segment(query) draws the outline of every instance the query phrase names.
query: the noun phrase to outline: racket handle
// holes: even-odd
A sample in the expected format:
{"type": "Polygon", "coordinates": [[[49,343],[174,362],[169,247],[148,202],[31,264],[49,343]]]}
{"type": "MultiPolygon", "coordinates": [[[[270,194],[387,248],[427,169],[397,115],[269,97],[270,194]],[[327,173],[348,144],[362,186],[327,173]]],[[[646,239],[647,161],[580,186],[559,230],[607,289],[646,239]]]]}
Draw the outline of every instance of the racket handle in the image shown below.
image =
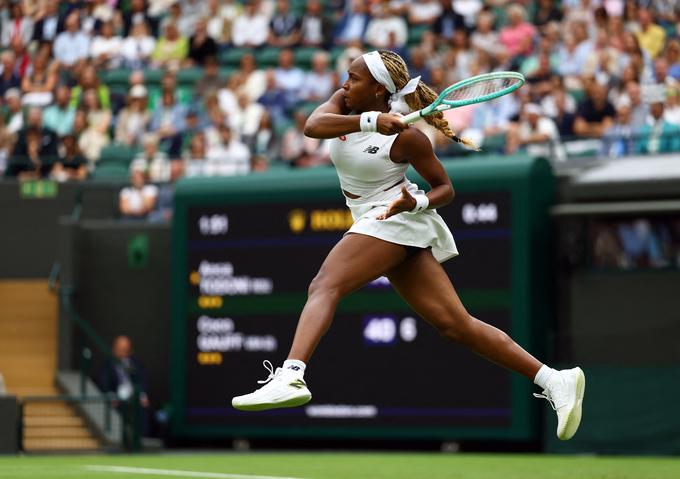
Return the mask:
{"type": "Polygon", "coordinates": [[[401,122],[405,124],[410,124],[415,122],[421,118],[421,110],[419,110],[410,113],[400,118],[401,122]]]}

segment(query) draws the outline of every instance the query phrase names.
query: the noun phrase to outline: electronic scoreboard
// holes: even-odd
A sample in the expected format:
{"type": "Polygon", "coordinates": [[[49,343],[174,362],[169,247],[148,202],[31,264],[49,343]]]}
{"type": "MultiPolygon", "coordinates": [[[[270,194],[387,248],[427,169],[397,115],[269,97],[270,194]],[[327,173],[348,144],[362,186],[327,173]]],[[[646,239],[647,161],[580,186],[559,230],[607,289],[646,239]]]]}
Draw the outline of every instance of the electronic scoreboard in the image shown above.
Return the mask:
{"type": "MultiPolygon", "coordinates": [[[[261,364],[266,358],[277,366],[286,358],[309,284],[328,253],[353,222],[332,168],[227,178],[183,180],[177,187],[173,237],[173,358],[172,377],[175,435],[207,437],[385,437],[461,439],[465,438],[528,439],[535,433],[535,413],[540,406],[531,407],[531,382],[485,361],[463,347],[450,342],[411,311],[382,276],[341,301],[333,324],[311,360],[305,376],[314,399],[303,407],[252,413],[239,412],[230,406],[231,397],[253,391],[268,374],[261,364]]],[[[552,199],[552,175],[545,161],[500,159],[446,164],[457,194],[453,203],[438,210],[452,231],[461,255],[442,264],[466,306],[473,315],[511,334],[520,344],[535,351],[537,337],[546,321],[547,209],[552,199]]]]}

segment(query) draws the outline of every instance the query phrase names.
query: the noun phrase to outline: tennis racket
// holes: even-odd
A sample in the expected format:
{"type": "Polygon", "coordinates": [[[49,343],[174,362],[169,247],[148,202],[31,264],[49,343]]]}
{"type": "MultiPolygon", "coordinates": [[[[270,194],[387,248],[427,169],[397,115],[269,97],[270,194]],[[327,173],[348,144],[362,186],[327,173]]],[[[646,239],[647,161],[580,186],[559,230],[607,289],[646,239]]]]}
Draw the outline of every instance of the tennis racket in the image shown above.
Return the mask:
{"type": "Polygon", "coordinates": [[[422,109],[401,117],[401,121],[406,124],[412,123],[423,117],[436,112],[492,100],[515,91],[525,83],[524,75],[516,72],[505,71],[501,72],[495,72],[478,75],[456,83],[444,89],[433,103],[422,109]]]}

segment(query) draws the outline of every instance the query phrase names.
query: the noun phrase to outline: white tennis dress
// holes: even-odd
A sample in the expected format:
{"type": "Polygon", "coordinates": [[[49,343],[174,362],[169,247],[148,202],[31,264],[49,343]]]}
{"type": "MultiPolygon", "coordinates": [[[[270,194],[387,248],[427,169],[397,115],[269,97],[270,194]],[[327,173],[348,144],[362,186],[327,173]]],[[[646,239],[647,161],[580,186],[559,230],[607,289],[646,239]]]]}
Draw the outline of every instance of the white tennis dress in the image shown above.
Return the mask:
{"type": "Polygon", "coordinates": [[[405,212],[378,221],[376,217],[385,212],[393,201],[401,196],[401,188],[405,183],[411,194],[425,194],[404,176],[409,163],[396,163],[390,160],[390,150],[398,135],[385,136],[379,133],[359,132],[342,136],[331,140],[330,154],[337,171],[342,189],[361,198],[356,199],[346,198],[346,204],[350,209],[355,222],[347,233],[360,233],[394,243],[422,248],[431,248],[435,258],[441,263],[459,254],[452,235],[447,225],[434,209],[428,209],[417,213],[405,212]]]}

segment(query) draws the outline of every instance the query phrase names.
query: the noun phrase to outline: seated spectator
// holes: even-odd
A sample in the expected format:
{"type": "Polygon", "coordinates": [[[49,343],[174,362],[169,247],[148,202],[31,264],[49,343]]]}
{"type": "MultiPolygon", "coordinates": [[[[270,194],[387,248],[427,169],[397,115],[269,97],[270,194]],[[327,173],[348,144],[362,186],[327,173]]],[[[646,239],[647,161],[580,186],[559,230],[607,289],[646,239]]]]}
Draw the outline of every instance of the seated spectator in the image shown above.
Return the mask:
{"type": "Polygon", "coordinates": [[[663,57],[659,57],[654,62],[654,83],[660,85],[669,90],[675,89],[680,83],[677,79],[669,75],[669,65],[667,59],[663,57]]]}
{"type": "Polygon", "coordinates": [[[304,126],[308,117],[301,111],[296,111],[294,115],[295,124],[285,132],[282,138],[281,147],[281,159],[292,166],[301,168],[317,166],[328,163],[328,154],[322,147],[322,141],[316,138],[311,138],[304,135],[304,126]]]}
{"type": "Polygon", "coordinates": [[[162,77],[160,84],[161,89],[153,88],[149,91],[148,105],[150,110],[154,112],[158,109],[162,102],[163,95],[167,92],[171,93],[179,104],[184,105],[185,107],[192,103],[193,99],[193,93],[190,87],[183,85],[178,85],[176,72],[173,70],[166,70],[162,77]]]}
{"type": "Polygon", "coordinates": [[[446,0],[441,0],[442,12],[434,22],[432,30],[436,36],[438,44],[439,43],[445,44],[452,40],[454,33],[457,29],[464,28],[464,18],[453,9],[454,2],[446,0]]]}
{"type": "Polygon", "coordinates": [[[24,179],[37,179],[46,177],[49,173],[56,158],[55,134],[33,125],[29,117],[29,126],[22,130],[11,158],[7,167],[6,175],[17,177],[21,180],[24,179]]]}
{"type": "Polygon", "coordinates": [[[275,70],[276,82],[279,87],[283,89],[286,95],[288,104],[293,105],[299,101],[299,93],[304,84],[305,76],[303,71],[295,65],[293,50],[285,49],[280,52],[278,66],[275,70]]]}
{"type": "Polygon", "coordinates": [[[278,126],[287,123],[287,112],[289,108],[289,104],[288,97],[284,89],[278,85],[274,70],[268,70],[265,74],[266,84],[266,88],[264,94],[258,99],[258,103],[262,104],[272,116],[272,120],[275,126],[278,126]]]}
{"type": "Polygon", "coordinates": [[[350,4],[350,10],[340,18],[335,28],[335,32],[333,36],[337,45],[348,45],[357,42],[361,42],[365,35],[369,23],[370,17],[367,12],[367,4],[361,0],[352,0],[350,4]]]}
{"type": "Polygon", "coordinates": [[[76,11],[68,15],[65,21],[65,30],[56,37],[53,49],[54,57],[64,66],[68,68],[72,68],[79,62],[83,61],[89,56],[90,40],[86,33],[83,32],[80,27],[79,13],[76,11]]]}
{"type": "Polygon", "coordinates": [[[649,110],[649,105],[642,101],[641,87],[636,81],[628,81],[625,85],[623,94],[619,96],[618,103],[624,103],[630,108],[631,122],[633,128],[637,129],[646,123],[649,110]]]}
{"type": "Polygon", "coordinates": [[[336,73],[329,69],[329,55],[324,51],[317,51],[312,58],[312,70],[306,74],[300,94],[301,98],[306,101],[323,102],[334,92],[338,84],[336,73]]]}
{"type": "Polygon", "coordinates": [[[584,64],[582,73],[586,76],[592,77],[604,75],[608,81],[615,78],[620,78],[623,70],[623,58],[619,51],[609,45],[609,38],[605,29],[598,30],[594,46],[584,64]]]}
{"type": "Polygon", "coordinates": [[[130,171],[141,171],[144,175],[146,180],[155,183],[163,183],[169,181],[171,177],[171,164],[166,154],[159,150],[159,145],[158,138],[152,134],[146,134],[142,142],[143,150],[137,154],[130,165],[130,171]]]}
{"type": "Polygon", "coordinates": [[[180,35],[188,39],[193,34],[195,23],[199,18],[194,19],[189,15],[184,14],[182,2],[176,1],[171,5],[167,14],[162,20],[160,24],[160,31],[164,32],[169,24],[175,24],[180,35]]]}
{"type": "Polygon", "coordinates": [[[99,100],[99,96],[94,88],[84,91],[83,98],[83,111],[85,112],[86,124],[85,130],[80,133],[79,141],[79,145],[85,156],[89,162],[94,163],[98,161],[100,157],[101,149],[110,143],[109,130],[112,120],[112,114],[110,109],[102,106],[99,100]]]}
{"type": "Polygon", "coordinates": [[[21,80],[15,69],[16,64],[14,53],[10,50],[5,50],[0,55],[0,96],[4,96],[7,91],[12,88],[20,88],[21,84],[21,80]]]}
{"type": "Polygon", "coordinates": [[[136,25],[142,23],[146,25],[153,25],[153,19],[148,15],[145,0],[130,0],[129,8],[123,14],[123,35],[128,38],[132,33],[136,25]]]}
{"type": "Polygon", "coordinates": [[[156,46],[156,39],[150,35],[148,25],[144,22],[139,22],[134,25],[129,36],[124,38],[121,48],[121,53],[125,67],[135,69],[144,67],[148,65],[156,46]]]}
{"type": "Polygon", "coordinates": [[[203,97],[210,94],[213,94],[218,91],[223,81],[219,69],[219,63],[216,56],[210,56],[205,58],[203,66],[204,66],[203,75],[194,86],[194,89],[193,93],[194,97],[203,97]]]}
{"type": "Polygon", "coordinates": [[[553,0],[539,0],[535,11],[534,11],[532,23],[537,27],[542,30],[543,27],[552,22],[560,22],[562,18],[562,13],[560,9],[553,0]]]}
{"type": "Polygon", "coordinates": [[[180,153],[181,143],[181,134],[185,128],[186,110],[185,106],[177,102],[174,93],[170,90],[163,90],[161,105],[152,113],[150,129],[158,138],[164,149],[173,157],[178,157],[180,153]]]}
{"type": "Polygon", "coordinates": [[[7,108],[5,114],[7,130],[10,134],[17,134],[22,129],[24,124],[23,113],[21,102],[21,91],[17,88],[11,88],[6,91],[4,95],[5,104],[7,108]]]}
{"type": "Polygon", "coordinates": [[[269,20],[265,15],[257,11],[256,1],[252,0],[248,0],[244,5],[244,11],[234,21],[232,28],[232,41],[235,47],[258,47],[264,45],[267,41],[269,33],[269,20]]]}
{"type": "Polygon", "coordinates": [[[44,125],[57,133],[61,137],[71,133],[73,129],[76,109],[70,105],[71,95],[71,89],[66,85],[60,85],[56,88],[55,97],[55,103],[44,109],[43,116],[44,125]]]}
{"type": "Polygon", "coordinates": [[[565,78],[567,86],[575,89],[582,86],[581,84],[580,77],[584,70],[586,63],[591,52],[589,46],[583,42],[580,43],[574,34],[567,34],[564,38],[564,43],[558,48],[558,73],[565,78]]]}
{"type": "Polygon", "coordinates": [[[43,107],[51,103],[53,99],[53,92],[57,82],[58,74],[57,70],[58,66],[55,62],[51,67],[48,55],[40,54],[35,59],[31,73],[23,77],[21,84],[21,88],[23,93],[22,103],[25,105],[43,107]]]}
{"type": "Polygon", "coordinates": [[[123,44],[123,40],[120,36],[114,35],[114,27],[112,21],[102,23],[100,34],[95,36],[90,46],[90,55],[93,60],[94,65],[101,68],[111,69],[120,67],[123,60],[121,53],[123,44]]]}
{"type": "Polygon", "coordinates": [[[207,59],[215,59],[218,53],[218,46],[214,39],[209,36],[207,32],[207,22],[204,20],[199,20],[196,24],[194,34],[190,37],[189,50],[187,61],[190,65],[196,65],[205,66],[207,59]]]}
{"type": "Polygon", "coordinates": [[[635,33],[639,42],[640,47],[647,52],[652,59],[656,58],[664,49],[666,34],[665,30],[660,26],[654,23],[651,12],[645,8],[638,9],[638,18],[640,29],[635,33]]]}
{"type": "Polygon", "coordinates": [[[209,148],[207,152],[208,161],[205,165],[205,174],[211,176],[223,176],[242,175],[247,174],[250,170],[250,163],[251,155],[247,146],[232,135],[231,127],[222,124],[219,129],[220,135],[220,142],[212,148],[209,148]]]}
{"type": "Polygon", "coordinates": [[[306,10],[301,19],[300,28],[301,45],[307,47],[316,47],[329,49],[331,45],[331,35],[333,27],[329,19],[323,15],[323,7],[319,0],[306,1],[306,10]]]}
{"type": "Polygon", "coordinates": [[[108,86],[100,81],[98,77],[96,68],[91,63],[84,66],[78,78],[78,83],[71,91],[71,106],[77,108],[81,106],[84,96],[84,92],[88,90],[95,90],[98,101],[101,107],[105,109],[111,109],[110,92],[108,86]]]}
{"type": "Polygon", "coordinates": [[[75,180],[85,180],[87,176],[87,161],[82,154],[78,145],[77,138],[73,135],[67,135],[62,138],[62,143],[57,160],[54,164],[49,176],[58,181],[75,180]]]}
{"type": "MultiPolygon", "coordinates": [[[[493,30],[495,19],[492,13],[488,11],[484,11],[479,14],[476,30],[472,32],[470,39],[471,46],[477,49],[483,50],[489,53],[493,53],[498,50],[499,46],[498,33],[493,30]]],[[[453,31],[449,38],[449,39],[453,39],[453,31]]]]}
{"type": "Polygon", "coordinates": [[[288,0],[277,0],[276,3],[277,6],[275,15],[271,18],[269,34],[268,44],[273,46],[285,48],[296,46],[300,41],[300,23],[294,14],[290,12],[290,8],[288,0]]]}
{"type": "Polygon", "coordinates": [[[432,25],[442,13],[442,6],[440,0],[416,0],[408,5],[408,21],[409,25],[432,25]]]}
{"type": "Polygon", "coordinates": [[[526,10],[520,4],[512,4],[506,8],[509,24],[501,29],[499,37],[500,42],[512,57],[525,56],[531,53],[533,49],[533,39],[537,33],[536,28],[526,20],[526,10]]]}
{"type": "Polygon", "coordinates": [[[241,57],[239,70],[234,73],[238,87],[238,93],[245,93],[251,101],[256,101],[265,93],[266,83],[265,72],[258,69],[253,54],[246,54],[241,57]]]}
{"type": "Polygon", "coordinates": [[[184,151],[183,156],[185,173],[187,177],[204,176],[205,172],[204,171],[207,158],[207,148],[205,136],[203,133],[196,133],[192,138],[188,149],[184,151]]]}
{"type": "Polygon", "coordinates": [[[203,133],[207,123],[206,119],[199,108],[195,107],[187,109],[185,120],[185,128],[181,135],[181,144],[180,153],[184,153],[190,146],[192,138],[197,134],[203,133]]]}
{"type": "Polygon", "coordinates": [[[147,90],[143,85],[137,84],[130,89],[127,99],[127,105],[118,113],[115,131],[115,142],[121,144],[132,146],[136,146],[140,144],[143,136],[148,129],[151,119],[151,115],[147,107],[147,90]]]}
{"type": "Polygon", "coordinates": [[[14,70],[18,75],[20,79],[28,73],[30,72],[30,68],[32,61],[31,55],[27,52],[26,46],[22,43],[20,38],[16,37],[11,42],[11,51],[13,52],[15,59],[15,65],[14,70]]]}
{"type": "Polygon", "coordinates": [[[596,83],[592,83],[587,90],[587,97],[579,104],[574,125],[574,131],[576,135],[581,136],[597,138],[601,138],[605,132],[612,126],[615,115],[614,108],[607,98],[607,86],[596,83]]]}
{"type": "Polygon", "coordinates": [[[507,154],[513,154],[519,147],[526,146],[528,154],[535,157],[554,158],[563,161],[566,157],[559,143],[559,133],[555,124],[551,119],[543,115],[542,111],[539,105],[531,103],[525,105],[523,109],[523,113],[519,124],[514,124],[509,130],[507,135],[506,150],[507,154]]]}
{"type": "Polygon", "coordinates": [[[0,38],[0,46],[4,48],[8,47],[13,38],[19,39],[24,45],[28,45],[32,39],[34,25],[33,20],[30,15],[25,14],[23,2],[15,1],[10,3],[9,8],[9,17],[3,15],[0,38]]]}
{"type": "Polygon", "coordinates": [[[603,146],[602,151],[603,155],[612,158],[618,158],[624,156],[633,154],[635,151],[636,136],[637,129],[633,126],[630,106],[628,102],[621,101],[617,107],[616,113],[616,118],[612,126],[606,130],[603,139],[603,146]]]}
{"type": "Polygon", "coordinates": [[[665,58],[668,63],[669,67],[668,74],[673,78],[680,81],[680,40],[676,39],[671,39],[668,43],[665,54],[666,54],[665,58]]]}
{"type": "Polygon", "coordinates": [[[676,88],[667,91],[667,95],[666,104],[664,110],[664,116],[665,120],[672,124],[680,126],[680,88],[676,88]]]}
{"type": "Polygon", "coordinates": [[[236,134],[244,143],[249,143],[255,135],[260,124],[260,120],[265,111],[264,107],[260,103],[251,102],[246,94],[240,94],[237,99],[238,103],[238,108],[229,115],[230,123],[236,134]]]}
{"type": "Polygon", "coordinates": [[[667,121],[664,117],[664,110],[665,92],[662,88],[658,88],[656,92],[650,92],[648,99],[650,106],[649,110],[650,114],[645,125],[640,128],[640,138],[637,144],[637,152],[653,154],[661,153],[680,152],[680,127],[667,121]]]}
{"type": "Polygon", "coordinates": [[[7,169],[8,164],[14,145],[15,139],[15,135],[9,132],[6,127],[4,117],[0,114],[0,177],[4,174],[7,169]]]}
{"type": "Polygon", "coordinates": [[[156,44],[154,51],[151,57],[153,63],[158,67],[178,67],[183,60],[187,57],[189,49],[189,43],[187,38],[180,35],[178,28],[174,23],[168,23],[164,31],[164,36],[161,36],[156,44]]]}
{"type": "Polygon", "coordinates": [[[231,26],[234,20],[241,12],[241,7],[239,3],[235,1],[224,2],[217,0],[208,0],[207,5],[208,10],[207,19],[207,31],[209,36],[220,46],[231,42],[231,26]]]}
{"type": "Polygon", "coordinates": [[[250,138],[250,141],[248,145],[254,157],[277,158],[278,154],[278,142],[273,130],[272,119],[268,112],[266,109],[260,119],[260,123],[254,136],[250,138]]]}
{"type": "Polygon", "coordinates": [[[404,48],[408,39],[408,26],[405,20],[401,17],[394,14],[391,10],[389,0],[381,0],[374,9],[372,18],[369,22],[364,37],[365,43],[377,49],[397,48],[404,48]]]}
{"type": "Polygon", "coordinates": [[[38,132],[40,143],[40,154],[55,157],[57,152],[58,138],[54,131],[44,126],[43,121],[43,114],[41,109],[37,107],[30,107],[27,113],[27,122],[18,134],[14,152],[17,155],[27,155],[27,139],[26,135],[29,131],[34,132],[38,132]]]}
{"type": "Polygon", "coordinates": [[[32,39],[40,44],[46,43],[53,43],[59,31],[60,24],[59,11],[59,2],[51,1],[41,2],[41,7],[37,15],[33,30],[33,37],[32,39]]]}
{"type": "Polygon", "coordinates": [[[416,47],[411,50],[410,54],[409,71],[411,78],[415,78],[416,76],[420,76],[422,81],[428,84],[430,83],[430,69],[427,63],[427,58],[423,49],[416,47]]]}

